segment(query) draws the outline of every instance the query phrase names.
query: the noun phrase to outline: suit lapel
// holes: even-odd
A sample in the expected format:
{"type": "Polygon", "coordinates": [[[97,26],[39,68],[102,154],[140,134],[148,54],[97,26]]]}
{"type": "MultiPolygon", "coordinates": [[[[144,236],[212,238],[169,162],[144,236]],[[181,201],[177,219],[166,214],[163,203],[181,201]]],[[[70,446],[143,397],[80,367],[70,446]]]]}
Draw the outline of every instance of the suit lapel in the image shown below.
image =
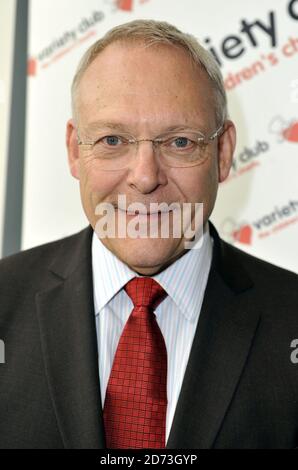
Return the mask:
{"type": "Polygon", "coordinates": [[[213,259],[199,320],[174,417],[166,448],[208,448],[212,447],[236,388],[245,365],[258,323],[259,315],[255,306],[249,306],[245,292],[254,286],[238,259],[237,250],[220,240],[212,224],[211,233],[214,239],[214,248],[213,259]]]}
{"type": "Polygon", "coordinates": [[[47,290],[39,292],[36,297],[37,309],[46,373],[59,428],[66,448],[101,448],[105,447],[98,367],[97,346],[93,300],[91,258],[90,250],[92,230],[90,226],[77,237],[73,237],[74,243],[65,243],[52,266],[47,290]]]}

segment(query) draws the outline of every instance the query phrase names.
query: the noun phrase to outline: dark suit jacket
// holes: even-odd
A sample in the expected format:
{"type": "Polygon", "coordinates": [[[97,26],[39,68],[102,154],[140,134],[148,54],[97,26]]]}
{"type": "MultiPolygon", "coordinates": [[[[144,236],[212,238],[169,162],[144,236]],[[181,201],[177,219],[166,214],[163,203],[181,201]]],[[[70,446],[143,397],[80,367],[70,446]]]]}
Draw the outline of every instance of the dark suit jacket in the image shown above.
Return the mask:
{"type": "MultiPolygon", "coordinates": [[[[166,448],[292,448],[298,446],[298,364],[291,362],[291,342],[298,337],[298,276],[248,255],[221,240],[212,225],[211,232],[215,242],[212,264],[201,312],[169,438],[166,448]]],[[[7,257],[0,262],[0,337],[5,343],[6,363],[0,365],[0,448],[90,448],[97,449],[105,447],[105,442],[100,391],[92,283],[91,253],[90,249],[92,230],[90,226],[78,234],[7,257]]]]}

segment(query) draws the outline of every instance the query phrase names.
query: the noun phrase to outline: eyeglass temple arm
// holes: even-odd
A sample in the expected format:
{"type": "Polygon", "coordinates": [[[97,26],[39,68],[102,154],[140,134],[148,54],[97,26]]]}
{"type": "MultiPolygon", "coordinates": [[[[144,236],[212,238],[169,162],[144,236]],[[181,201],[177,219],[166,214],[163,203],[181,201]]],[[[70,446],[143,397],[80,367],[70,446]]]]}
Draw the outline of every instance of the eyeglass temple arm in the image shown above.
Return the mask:
{"type": "Polygon", "coordinates": [[[217,130],[210,136],[208,140],[213,140],[218,136],[219,136],[223,133],[224,129],[224,121],[217,130]]]}

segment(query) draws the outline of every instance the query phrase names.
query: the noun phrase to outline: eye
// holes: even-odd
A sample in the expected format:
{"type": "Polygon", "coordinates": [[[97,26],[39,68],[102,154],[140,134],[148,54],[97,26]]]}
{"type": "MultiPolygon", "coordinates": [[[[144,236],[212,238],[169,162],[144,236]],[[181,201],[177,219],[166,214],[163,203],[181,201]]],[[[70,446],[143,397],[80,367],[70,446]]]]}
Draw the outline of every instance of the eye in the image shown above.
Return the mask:
{"type": "Polygon", "coordinates": [[[177,137],[173,139],[174,146],[176,146],[178,148],[186,148],[190,143],[191,145],[192,141],[186,137],[184,137],[180,136],[182,137],[177,137]]]}
{"type": "Polygon", "coordinates": [[[186,136],[180,135],[182,136],[177,135],[179,136],[174,136],[169,138],[165,138],[164,145],[170,149],[168,150],[177,151],[184,151],[182,150],[188,151],[192,150],[196,147],[196,143],[194,137],[190,139],[190,136],[186,136]]]}
{"type": "Polygon", "coordinates": [[[111,135],[103,137],[98,141],[100,142],[107,145],[108,146],[117,146],[123,143],[124,141],[125,140],[121,137],[116,135],[111,135]]]}

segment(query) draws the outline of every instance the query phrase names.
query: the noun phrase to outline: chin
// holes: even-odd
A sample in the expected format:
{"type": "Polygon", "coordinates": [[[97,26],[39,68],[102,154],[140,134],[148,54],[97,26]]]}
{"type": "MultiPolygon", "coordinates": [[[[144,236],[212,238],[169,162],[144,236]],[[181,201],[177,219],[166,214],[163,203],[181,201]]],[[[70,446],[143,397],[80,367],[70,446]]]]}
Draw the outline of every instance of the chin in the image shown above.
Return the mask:
{"type": "Polygon", "coordinates": [[[160,270],[162,266],[167,264],[171,258],[174,258],[180,252],[179,247],[181,244],[181,239],[160,239],[141,238],[137,239],[108,239],[107,246],[112,252],[132,269],[138,272],[143,268],[149,271],[160,270]]]}

